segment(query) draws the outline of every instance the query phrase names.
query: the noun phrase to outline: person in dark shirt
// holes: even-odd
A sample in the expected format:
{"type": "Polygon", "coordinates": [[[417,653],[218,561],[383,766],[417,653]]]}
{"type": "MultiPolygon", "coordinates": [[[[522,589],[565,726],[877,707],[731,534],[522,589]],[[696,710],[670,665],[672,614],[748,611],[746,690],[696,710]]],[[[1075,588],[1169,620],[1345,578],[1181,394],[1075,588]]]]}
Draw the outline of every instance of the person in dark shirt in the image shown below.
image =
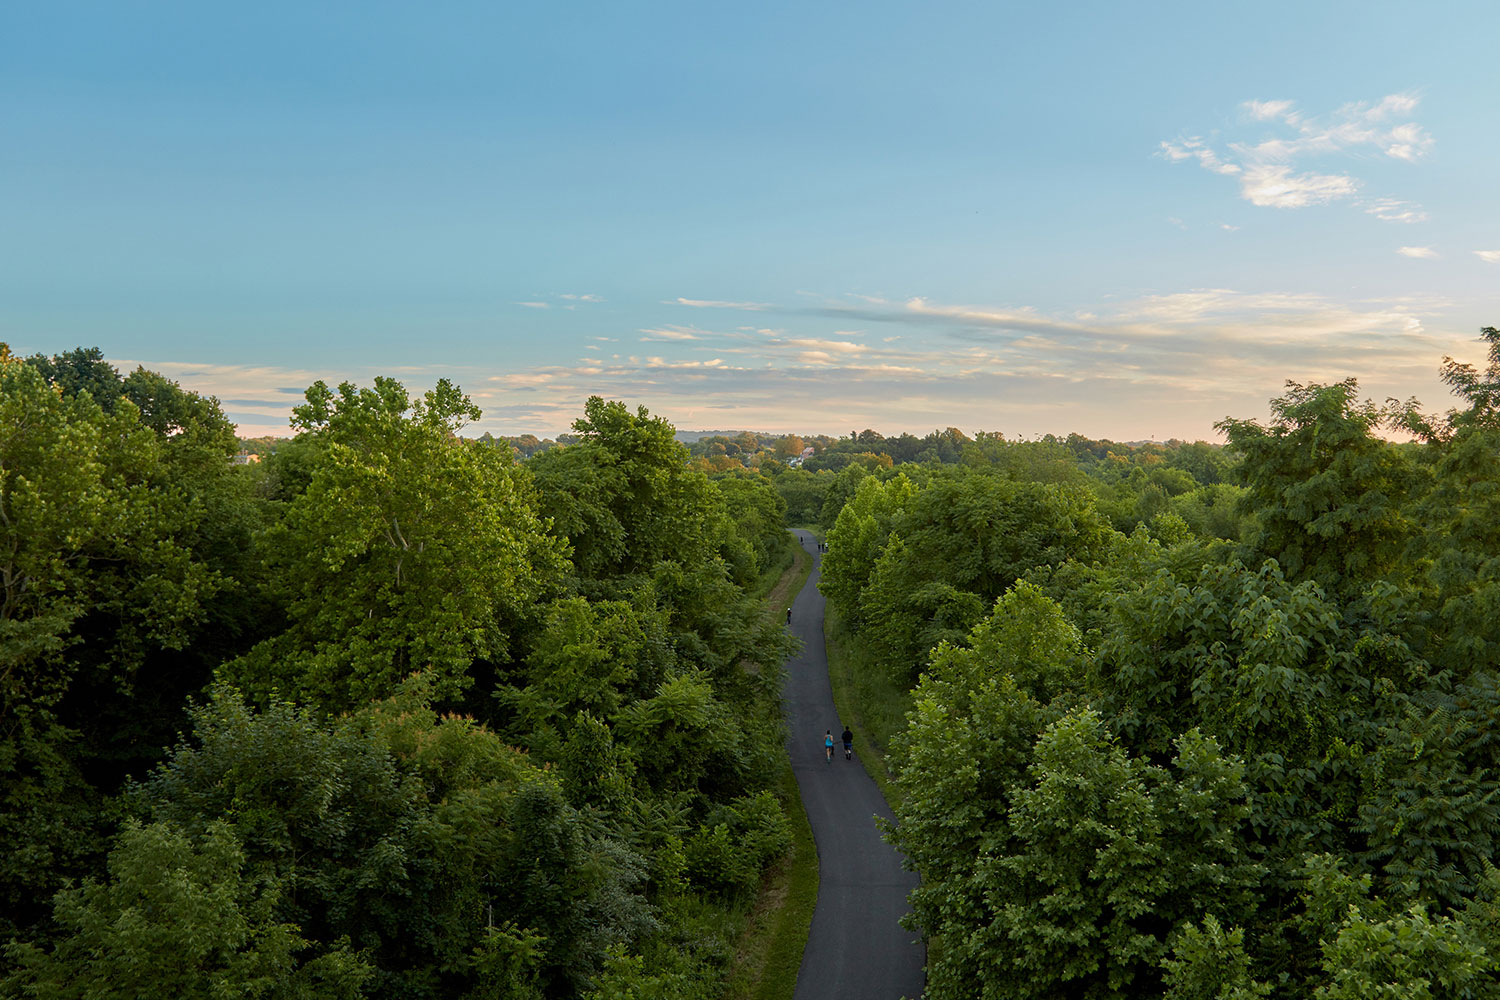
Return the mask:
{"type": "Polygon", "coordinates": [[[846,725],[841,736],[846,755],[846,759],[852,759],[852,743],[853,737],[851,729],[846,725]]]}

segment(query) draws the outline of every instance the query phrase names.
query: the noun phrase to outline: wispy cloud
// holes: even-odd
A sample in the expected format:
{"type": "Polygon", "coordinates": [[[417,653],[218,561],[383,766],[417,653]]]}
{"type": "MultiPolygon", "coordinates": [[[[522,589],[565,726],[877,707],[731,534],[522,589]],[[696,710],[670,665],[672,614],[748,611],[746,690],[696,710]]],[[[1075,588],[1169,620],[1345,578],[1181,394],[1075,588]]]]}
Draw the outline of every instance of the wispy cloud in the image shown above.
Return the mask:
{"type": "Polygon", "coordinates": [[[695,308],[729,309],[749,311],[764,311],[772,308],[771,304],[739,301],[706,300],[692,299],[679,297],[672,300],[665,300],[663,304],[685,306],[695,308]]]}
{"type": "Polygon", "coordinates": [[[602,297],[596,294],[584,294],[560,293],[556,297],[563,300],[590,303],[596,303],[604,301],[602,297]]]}
{"type": "Polygon", "coordinates": [[[1412,203],[1390,198],[1379,198],[1365,204],[1363,211],[1384,221],[1414,223],[1426,221],[1429,217],[1427,213],[1412,203]]]}
{"type": "Polygon", "coordinates": [[[1418,246],[1403,246],[1398,248],[1396,252],[1406,257],[1418,259],[1436,259],[1439,255],[1432,247],[1418,246]]]}
{"type": "Polygon", "coordinates": [[[1259,121],[1268,121],[1289,118],[1295,115],[1294,102],[1287,100],[1260,101],[1252,99],[1243,103],[1242,107],[1252,119],[1259,121]]]}
{"type": "Polygon", "coordinates": [[[550,308],[550,303],[542,301],[519,301],[514,304],[528,308],[545,310],[550,308]]]}
{"type": "MultiPolygon", "coordinates": [[[[1410,94],[1391,94],[1378,101],[1345,104],[1327,116],[1311,116],[1299,110],[1290,100],[1250,100],[1241,105],[1247,121],[1276,128],[1276,133],[1253,140],[1238,140],[1217,144],[1199,135],[1160,142],[1159,154],[1172,162],[1191,161],[1210,172],[1237,179],[1242,199],[1260,207],[1299,208],[1351,199],[1361,190],[1362,181],[1346,171],[1324,172],[1297,168],[1298,161],[1311,158],[1374,152],[1387,158],[1411,162],[1426,156],[1434,140],[1419,123],[1401,120],[1415,112],[1419,98],[1410,94]]],[[[1426,218],[1419,206],[1389,198],[1375,198],[1364,205],[1365,211],[1385,221],[1415,222],[1426,218]]]]}
{"type": "Polygon", "coordinates": [[[1488,263],[1500,263],[1500,250],[1475,250],[1472,252],[1482,260],[1488,263]]]}
{"type": "Polygon", "coordinates": [[[700,339],[701,332],[694,328],[668,325],[657,328],[644,328],[640,332],[646,335],[640,338],[644,341],[657,340],[690,341],[700,339]]]}

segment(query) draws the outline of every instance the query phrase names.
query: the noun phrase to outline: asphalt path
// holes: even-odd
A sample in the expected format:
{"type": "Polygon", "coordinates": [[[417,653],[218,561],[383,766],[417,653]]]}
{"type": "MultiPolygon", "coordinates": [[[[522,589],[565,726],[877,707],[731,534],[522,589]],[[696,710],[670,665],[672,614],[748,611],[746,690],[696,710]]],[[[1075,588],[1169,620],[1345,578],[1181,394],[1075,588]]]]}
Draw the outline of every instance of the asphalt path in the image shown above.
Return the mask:
{"type": "Polygon", "coordinates": [[[802,652],[789,663],[784,692],[784,709],[789,731],[787,746],[818,851],[820,886],[793,1000],[916,1000],[924,988],[925,951],[918,935],[899,926],[899,919],[908,912],[907,895],[917,884],[916,875],[903,869],[900,853],[882,839],[874,817],[894,818],[881,793],[858,760],[845,761],[839,737],[843,727],[833,703],[824,639],[824,598],[817,588],[821,560],[812,536],[797,531],[799,542],[814,557],[814,569],[792,605],[791,631],[803,644],[802,652]],[[831,729],[836,745],[833,764],[825,761],[824,734],[831,729]]]}

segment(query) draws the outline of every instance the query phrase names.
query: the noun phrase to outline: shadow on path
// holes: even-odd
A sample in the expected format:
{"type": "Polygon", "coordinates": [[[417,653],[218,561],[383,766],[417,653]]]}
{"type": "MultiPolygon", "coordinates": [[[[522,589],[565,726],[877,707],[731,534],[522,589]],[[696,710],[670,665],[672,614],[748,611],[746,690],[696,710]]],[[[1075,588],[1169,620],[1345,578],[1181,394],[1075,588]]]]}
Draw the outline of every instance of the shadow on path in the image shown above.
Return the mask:
{"type": "Polygon", "coordinates": [[[899,853],[881,839],[874,817],[893,818],[881,793],[858,760],[846,761],[840,745],[831,764],[826,761],[823,742],[825,731],[831,730],[837,744],[843,725],[833,704],[823,632],[824,598],[817,589],[821,560],[812,537],[797,531],[798,542],[814,556],[814,568],[792,606],[791,632],[803,643],[803,651],[789,663],[783,701],[789,731],[787,746],[818,851],[820,885],[815,910],[796,986],[794,1000],[893,1000],[918,997],[924,986],[924,949],[917,935],[897,923],[908,910],[906,895],[917,883],[917,875],[903,870],[899,853]]]}

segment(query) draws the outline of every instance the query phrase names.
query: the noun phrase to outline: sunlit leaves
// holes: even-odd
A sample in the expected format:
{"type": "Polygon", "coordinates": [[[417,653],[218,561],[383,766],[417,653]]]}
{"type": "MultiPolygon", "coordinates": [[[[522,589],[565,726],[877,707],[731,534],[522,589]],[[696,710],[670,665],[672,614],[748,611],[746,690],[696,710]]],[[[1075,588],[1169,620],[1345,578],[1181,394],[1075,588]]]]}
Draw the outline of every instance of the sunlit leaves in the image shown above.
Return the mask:
{"type": "Polygon", "coordinates": [[[556,586],[562,565],[560,544],[544,534],[526,478],[500,450],[460,440],[451,434],[460,417],[473,415],[472,406],[446,383],[414,402],[394,380],[381,379],[371,391],[344,385],[336,396],[320,384],[311,388],[297,419],[320,443],[308,488],[293,499],[282,522],[266,538],[267,555],[287,602],[290,626],[228,669],[239,683],[263,696],[274,689],[340,709],[392,694],[410,674],[426,675],[435,695],[452,697],[466,689],[475,660],[506,660],[514,622],[530,614],[533,602],[556,586]]]}

